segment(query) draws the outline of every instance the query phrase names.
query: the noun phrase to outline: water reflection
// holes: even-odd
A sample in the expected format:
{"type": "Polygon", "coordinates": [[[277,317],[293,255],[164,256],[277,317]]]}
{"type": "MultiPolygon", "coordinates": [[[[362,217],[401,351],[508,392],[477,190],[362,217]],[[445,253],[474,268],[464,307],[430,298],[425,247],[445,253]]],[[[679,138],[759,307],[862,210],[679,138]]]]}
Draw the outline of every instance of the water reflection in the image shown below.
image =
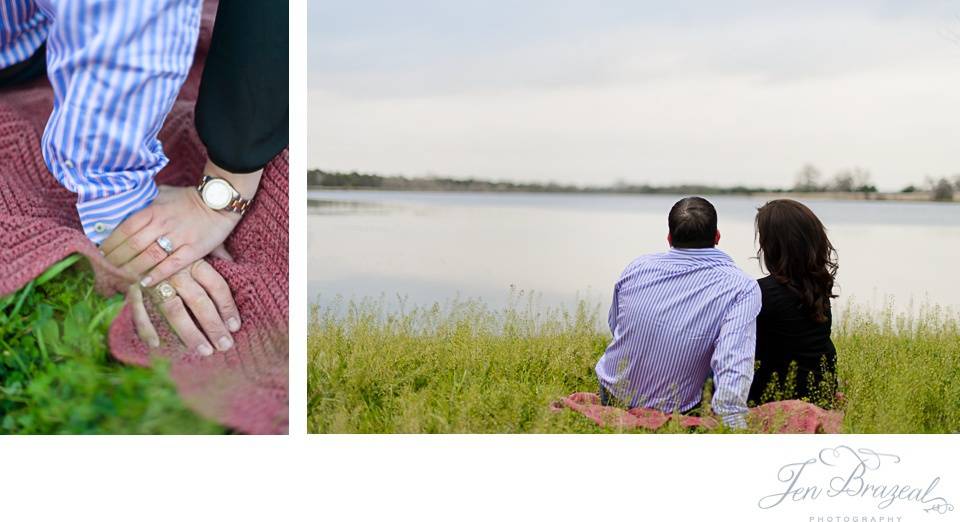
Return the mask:
{"type": "MultiPolygon", "coordinates": [[[[580,297],[605,306],[617,275],[636,255],[666,249],[666,215],[676,196],[355,192],[314,192],[310,211],[309,294],[313,301],[327,302],[338,294],[350,297],[407,297],[408,302],[426,304],[457,298],[479,298],[496,307],[509,302],[512,288],[538,292],[546,305],[570,304],[580,297]]],[[[960,309],[960,283],[951,274],[960,256],[960,205],[896,202],[832,201],[806,201],[828,227],[840,257],[840,305],[852,300],[879,308],[889,295],[899,309],[906,309],[911,301],[930,301],[960,309]]],[[[756,210],[766,199],[738,197],[714,197],[722,237],[720,246],[748,273],[756,277],[763,275],[757,262],[752,219],[756,210]]]]}
{"type": "Polygon", "coordinates": [[[340,200],[322,200],[308,199],[307,204],[308,210],[308,214],[315,215],[329,215],[348,214],[371,213],[381,213],[389,211],[389,207],[381,203],[362,201],[340,200]]]}

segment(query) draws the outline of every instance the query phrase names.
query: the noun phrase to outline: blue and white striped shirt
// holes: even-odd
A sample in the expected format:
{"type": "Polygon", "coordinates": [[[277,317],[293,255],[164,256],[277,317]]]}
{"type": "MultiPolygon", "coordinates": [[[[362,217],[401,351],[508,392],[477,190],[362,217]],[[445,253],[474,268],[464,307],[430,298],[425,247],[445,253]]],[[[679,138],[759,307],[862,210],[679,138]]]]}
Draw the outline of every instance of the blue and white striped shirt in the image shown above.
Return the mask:
{"type": "Polygon", "coordinates": [[[158,193],[153,177],[168,163],[157,135],[190,69],[199,32],[202,0],[0,0],[0,68],[26,60],[46,42],[47,74],[54,90],[54,106],[42,139],[42,152],[49,170],[64,187],[77,194],[77,210],[86,236],[100,244],[123,219],[148,205],[158,193]]]}
{"type": "Polygon", "coordinates": [[[626,268],[615,286],[613,300],[608,319],[613,339],[596,366],[599,382],[612,394],[631,407],[642,406],[668,411],[687,411],[701,402],[704,385],[712,369],[715,383],[712,408],[730,426],[745,427],[746,402],[753,376],[757,317],[761,307],[761,294],[757,282],[739,269],[728,255],[716,248],[674,249],[667,252],[643,256],[635,260],[626,268]]]}

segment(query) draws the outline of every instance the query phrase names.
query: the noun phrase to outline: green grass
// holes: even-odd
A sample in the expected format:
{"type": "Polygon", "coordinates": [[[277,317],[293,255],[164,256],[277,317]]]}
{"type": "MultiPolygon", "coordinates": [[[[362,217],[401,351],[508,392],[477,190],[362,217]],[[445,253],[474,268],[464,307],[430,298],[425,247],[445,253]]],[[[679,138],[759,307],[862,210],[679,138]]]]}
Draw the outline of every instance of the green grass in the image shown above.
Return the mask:
{"type": "Polygon", "coordinates": [[[0,433],[35,434],[129,434],[224,433],[224,428],[199,417],[183,405],[167,373],[167,365],[158,361],[151,369],[124,365],[111,358],[106,342],[108,327],[122,306],[122,296],[105,298],[93,291],[93,274],[83,257],[74,255],[58,263],[20,290],[0,299],[0,433]]]}
{"type": "MultiPolygon", "coordinates": [[[[573,411],[550,411],[550,402],[576,391],[594,391],[599,387],[593,370],[610,337],[598,323],[599,310],[582,303],[574,310],[540,309],[533,300],[494,311],[479,302],[459,302],[390,312],[382,301],[347,302],[337,299],[331,306],[311,309],[308,342],[308,428],[310,432],[366,433],[457,432],[490,433],[592,433],[609,432],[573,411]]],[[[897,317],[889,307],[879,314],[847,309],[832,334],[838,353],[837,371],[841,391],[846,395],[844,431],[851,433],[951,433],[960,431],[960,326],[956,315],[933,306],[897,317]]],[[[665,432],[684,431],[676,425],[667,425],[665,432]]]]}

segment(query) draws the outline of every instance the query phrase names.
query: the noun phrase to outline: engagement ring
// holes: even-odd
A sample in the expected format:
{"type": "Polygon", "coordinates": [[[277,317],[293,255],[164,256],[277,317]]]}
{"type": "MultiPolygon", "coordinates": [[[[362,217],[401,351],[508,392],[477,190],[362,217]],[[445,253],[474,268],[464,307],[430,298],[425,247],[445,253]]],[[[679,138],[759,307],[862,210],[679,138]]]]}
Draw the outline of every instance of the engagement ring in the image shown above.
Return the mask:
{"type": "Polygon", "coordinates": [[[165,236],[161,236],[156,239],[156,243],[168,254],[172,254],[174,250],[173,244],[171,240],[165,236]]]}

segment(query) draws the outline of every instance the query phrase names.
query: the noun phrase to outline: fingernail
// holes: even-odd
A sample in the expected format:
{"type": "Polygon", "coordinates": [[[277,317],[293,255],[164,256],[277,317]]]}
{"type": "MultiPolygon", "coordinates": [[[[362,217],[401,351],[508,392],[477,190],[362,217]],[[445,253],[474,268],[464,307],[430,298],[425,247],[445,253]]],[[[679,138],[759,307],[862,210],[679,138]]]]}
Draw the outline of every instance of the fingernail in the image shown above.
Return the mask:
{"type": "Polygon", "coordinates": [[[200,354],[204,356],[209,356],[213,354],[213,348],[208,345],[209,344],[204,343],[204,344],[199,345],[197,349],[200,354]]]}
{"type": "Polygon", "coordinates": [[[157,339],[150,339],[148,345],[149,343],[150,348],[151,348],[155,349],[159,347],[159,340],[157,339]]]}
{"type": "Polygon", "coordinates": [[[227,324],[228,328],[231,332],[237,332],[240,328],[240,323],[239,319],[235,318],[231,318],[227,320],[227,324]]]}
{"type": "Polygon", "coordinates": [[[234,345],[233,340],[226,336],[222,336],[218,341],[218,344],[221,351],[229,350],[234,345]]]}
{"type": "Polygon", "coordinates": [[[141,287],[148,287],[152,281],[152,277],[148,277],[143,278],[140,282],[141,287]]]}

